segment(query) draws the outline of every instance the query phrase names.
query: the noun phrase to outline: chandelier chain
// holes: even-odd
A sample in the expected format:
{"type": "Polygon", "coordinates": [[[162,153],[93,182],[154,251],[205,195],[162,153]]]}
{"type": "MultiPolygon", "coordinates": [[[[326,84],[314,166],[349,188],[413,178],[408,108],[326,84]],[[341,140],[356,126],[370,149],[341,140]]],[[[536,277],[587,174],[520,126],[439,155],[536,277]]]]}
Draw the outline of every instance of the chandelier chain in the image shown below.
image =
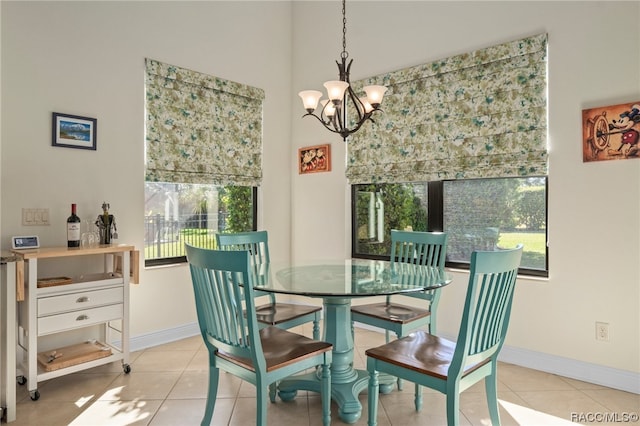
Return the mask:
{"type": "Polygon", "coordinates": [[[341,56],[342,58],[346,58],[348,57],[348,53],[346,50],[346,0],[343,0],[342,5],[343,25],[343,50],[341,56]]]}

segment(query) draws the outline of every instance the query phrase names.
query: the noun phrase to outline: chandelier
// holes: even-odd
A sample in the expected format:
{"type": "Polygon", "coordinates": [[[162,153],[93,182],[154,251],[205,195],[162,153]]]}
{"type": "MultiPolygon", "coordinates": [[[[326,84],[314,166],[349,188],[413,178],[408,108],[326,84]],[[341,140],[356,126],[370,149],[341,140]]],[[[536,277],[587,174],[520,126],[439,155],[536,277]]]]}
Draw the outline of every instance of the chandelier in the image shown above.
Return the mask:
{"type": "Polygon", "coordinates": [[[372,116],[374,112],[379,111],[383,96],[387,88],[383,86],[373,85],[363,87],[366,97],[361,98],[356,95],[350,83],[350,70],[353,59],[349,60],[347,65],[348,53],[346,49],[346,0],[342,0],[343,32],[341,62],[336,61],[339,71],[339,80],[325,82],[324,86],[327,91],[328,99],[321,100],[322,92],[314,90],[306,90],[298,93],[307,112],[303,117],[312,116],[319,120],[325,127],[332,132],[340,134],[345,142],[349,135],[355,133],[368,120],[373,121],[372,116]],[[354,111],[358,118],[352,121],[352,127],[348,127],[347,110],[354,111]],[[318,113],[314,114],[319,102],[322,106],[318,113]]]}

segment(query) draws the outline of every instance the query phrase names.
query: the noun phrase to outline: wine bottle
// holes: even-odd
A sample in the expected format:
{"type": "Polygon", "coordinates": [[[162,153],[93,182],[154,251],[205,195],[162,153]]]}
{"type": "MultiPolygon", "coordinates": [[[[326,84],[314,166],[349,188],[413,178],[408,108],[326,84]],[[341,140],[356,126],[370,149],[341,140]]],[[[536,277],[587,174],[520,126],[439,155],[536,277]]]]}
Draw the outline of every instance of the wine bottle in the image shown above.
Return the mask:
{"type": "Polygon", "coordinates": [[[76,213],[76,204],[71,204],[71,214],[67,220],[67,235],[68,247],[80,247],[81,229],[80,219],[76,213]]]}

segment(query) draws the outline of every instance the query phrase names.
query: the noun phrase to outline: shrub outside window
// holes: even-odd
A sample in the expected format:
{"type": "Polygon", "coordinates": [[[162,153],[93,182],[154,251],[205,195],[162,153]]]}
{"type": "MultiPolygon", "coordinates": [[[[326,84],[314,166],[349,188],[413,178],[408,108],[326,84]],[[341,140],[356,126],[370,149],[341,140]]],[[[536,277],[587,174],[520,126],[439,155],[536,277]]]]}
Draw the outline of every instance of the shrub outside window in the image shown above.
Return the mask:
{"type": "Polygon", "coordinates": [[[548,258],[546,225],[547,215],[547,177],[476,179],[413,183],[367,184],[352,186],[352,257],[388,258],[390,254],[390,229],[410,229],[416,231],[445,231],[450,235],[447,253],[447,267],[468,268],[471,253],[475,250],[492,250],[496,248],[511,248],[520,243],[525,244],[520,273],[537,276],[548,276],[548,258]]]}

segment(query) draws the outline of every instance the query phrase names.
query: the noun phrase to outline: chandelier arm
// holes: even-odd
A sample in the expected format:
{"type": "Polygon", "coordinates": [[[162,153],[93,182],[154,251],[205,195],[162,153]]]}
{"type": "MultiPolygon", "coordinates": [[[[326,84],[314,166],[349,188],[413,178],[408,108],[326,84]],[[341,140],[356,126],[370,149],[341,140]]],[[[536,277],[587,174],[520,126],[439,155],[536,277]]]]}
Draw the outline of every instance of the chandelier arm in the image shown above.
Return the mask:
{"type": "MultiPolygon", "coordinates": [[[[366,118],[363,117],[367,114],[366,112],[364,104],[351,88],[350,85],[347,89],[348,93],[345,97],[345,102],[346,104],[347,95],[353,104],[356,111],[358,115],[358,123],[366,118]]],[[[346,126],[346,120],[345,123],[346,126]]]]}
{"type": "Polygon", "coordinates": [[[370,118],[369,113],[365,118],[358,122],[352,129],[348,129],[341,133],[344,139],[359,130],[364,123],[370,118]]]}
{"type": "Polygon", "coordinates": [[[327,129],[335,133],[340,133],[340,130],[336,128],[334,121],[334,120],[329,117],[328,116],[326,120],[322,118],[326,116],[323,115],[319,116],[318,115],[311,112],[312,113],[307,113],[302,116],[303,118],[309,116],[310,116],[316,119],[327,129]]]}
{"type": "Polygon", "coordinates": [[[335,119],[334,128],[336,128],[337,129],[339,133],[341,133],[345,130],[346,122],[346,112],[347,110],[345,101],[347,100],[343,96],[343,100],[341,106],[337,111],[340,115],[336,114],[335,119]]]}
{"type": "Polygon", "coordinates": [[[336,106],[335,114],[331,118],[331,123],[335,132],[337,133],[341,133],[344,129],[343,120],[343,111],[342,104],[336,106]]]}
{"type": "Polygon", "coordinates": [[[331,121],[324,121],[317,115],[313,113],[307,113],[302,116],[303,118],[309,116],[313,117],[319,121],[326,129],[334,133],[341,134],[341,132],[339,129],[335,128],[335,124],[331,121]]]}
{"type": "Polygon", "coordinates": [[[322,120],[323,125],[328,129],[336,133],[340,133],[341,129],[339,125],[341,123],[338,119],[341,113],[341,108],[340,104],[335,104],[327,102],[323,108],[320,116],[322,120]],[[333,105],[334,111],[333,115],[326,114],[326,109],[330,106],[328,105],[333,105]],[[330,126],[331,126],[336,130],[332,130],[330,126]]]}
{"type": "Polygon", "coordinates": [[[325,123],[320,117],[312,112],[308,112],[302,116],[303,118],[309,116],[316,118],[318,121],[324,125],[325,123]]]}

